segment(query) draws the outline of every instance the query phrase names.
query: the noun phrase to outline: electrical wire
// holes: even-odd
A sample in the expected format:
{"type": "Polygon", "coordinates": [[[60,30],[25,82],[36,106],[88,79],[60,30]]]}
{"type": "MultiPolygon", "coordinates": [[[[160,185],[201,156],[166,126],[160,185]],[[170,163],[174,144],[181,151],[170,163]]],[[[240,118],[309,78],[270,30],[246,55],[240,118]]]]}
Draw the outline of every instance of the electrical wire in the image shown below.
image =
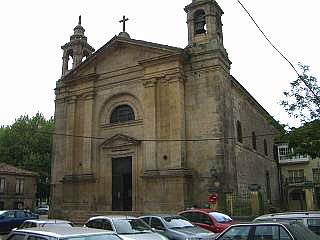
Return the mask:
{"type": "Polygon", "coordinates": [[[255,25],[262,34],[264,37],[275,50],[286,60],[296,73],[299,77],[300,75],[294,66],[284,55],[269,39],[259,26],[249,12],[246,8],[241,2],[240,0],[237,0],[238,2],[248,15],[251,19],[255,25]]]}

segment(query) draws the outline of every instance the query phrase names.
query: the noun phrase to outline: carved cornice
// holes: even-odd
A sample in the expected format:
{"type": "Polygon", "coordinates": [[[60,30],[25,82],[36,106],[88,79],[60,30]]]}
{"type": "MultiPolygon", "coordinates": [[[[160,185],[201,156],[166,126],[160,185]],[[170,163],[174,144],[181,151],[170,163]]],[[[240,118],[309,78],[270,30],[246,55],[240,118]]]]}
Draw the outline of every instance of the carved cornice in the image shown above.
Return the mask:
{"type": "Polygon", "coordinates": [[[76,103],[78,97],[74,95],[75,96],[71,96],[67,97],[66,98],[67,103],[72,104],[76,103]]]}
{"type": "Polygon", "coordinates": [[[143,79],[143,85],[145,88],[154,87],[156,86],[157,82],[157,78],[151,78],[147,79],[143,79]]]}
{"type": "Polygon", "coordinates": [[[65,175],[61,181],[63,183],[71,183],[94,182],[96,181],[96,179],[93,174],[73,174],[71,175],[65,175]]]}
{"type": "Polygon", "coordinates": [[[141,177],[144,178],[160,178],[167,177],[165,178],[172,177],[191,177],[195,174],[194,173],[191,169],[178,168],[180,169],[176,169],[158,170],[148,170],[144,171],[141,177]]]}

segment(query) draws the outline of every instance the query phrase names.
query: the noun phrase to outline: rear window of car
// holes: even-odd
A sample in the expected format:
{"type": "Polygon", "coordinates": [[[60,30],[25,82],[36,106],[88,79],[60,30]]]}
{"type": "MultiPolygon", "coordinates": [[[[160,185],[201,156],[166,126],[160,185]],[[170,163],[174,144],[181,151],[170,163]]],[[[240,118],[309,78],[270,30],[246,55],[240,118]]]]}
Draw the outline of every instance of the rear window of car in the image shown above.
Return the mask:
{"type": "Polygon", "coordinates": [[[6,240],[23,240],[25,238],[25,234],[13,234],[6,240]]]}
{"type": "Polygon", "coordinates": [[[307,219],[307,222],[308,226],[319,226],[320,228],[320,218],[318,219],[314,219],[310,218],[312,219],[307,219]]]}

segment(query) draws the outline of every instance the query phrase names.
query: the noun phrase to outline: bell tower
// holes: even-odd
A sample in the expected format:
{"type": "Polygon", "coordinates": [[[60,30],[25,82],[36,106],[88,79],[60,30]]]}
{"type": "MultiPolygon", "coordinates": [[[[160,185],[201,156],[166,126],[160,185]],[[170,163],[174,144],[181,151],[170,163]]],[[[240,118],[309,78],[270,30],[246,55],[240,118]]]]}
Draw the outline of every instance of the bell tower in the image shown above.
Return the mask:
{"type": "Polygon", "coordinates": [[[64,77],[68,72],[76,67],[81,64],[83,60],[84,60],[91,55],[95,50],[94,48],[90,46],[87,42],[87,38],[84,34],[85,30],[81,25],[81,16],[79,16],[79,19],[78,24],[74,29],[74,34],[70,37],[70,41],[61,47],[63,51],[63,56],[62,77],[64,77]],[[69,61],[71,57],[72,61],[72,65],[71,67],[69,61]]]}
{"type": "Polygon", "coordinates": [[[223,15],[223,11],[215,0],[192,0],[192,3],[185,7],[185,12],[187,13],[188,35],[188,45],[190,46],[199,44],[203,44],[211,42],[214,42],[217,47],[223,47],[223,40],[222,27],[221,16],[223,15]]]}

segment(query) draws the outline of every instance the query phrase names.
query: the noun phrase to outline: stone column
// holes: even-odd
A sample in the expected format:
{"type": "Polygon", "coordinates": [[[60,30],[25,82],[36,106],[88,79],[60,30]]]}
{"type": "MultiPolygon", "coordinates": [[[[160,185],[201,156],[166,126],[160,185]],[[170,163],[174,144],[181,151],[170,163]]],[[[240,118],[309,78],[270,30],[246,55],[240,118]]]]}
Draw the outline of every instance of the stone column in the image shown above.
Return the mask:
{"type": "Polygon", "coordinates": [[[73,173],[74,149],[74,137],[75,121],[75,117],[76,101],[77,97],[76,96],[72,96],[68,99],[67,106],[67,116],[66,135],[66,156],[65,169],[68,175],[73,173]]]}
{"type": "MultiPolygon", "coordinates": [[[[182,76],[179,73],[174,76],[167,76],[166,78],[169,82],[168,96],[169,100],[169,105],[170,125],[170,139],[183,140],[185,139],[185,112],[184,89],[184,84],[182,76]]],[[[183,141],[174,141],[169,143],[170,153],[170,168],[179,168],[184,167],[185,158],[186,154],[185,153],[186,143],[183,141]]]]}
{"type": "Polygon", "coordinates": [[[89,137],[92,137],[92,122],[94,98],[94,92],[89,92],[91,93],[86,94],[84,98],[84,125],[83,134],[87,137],[83,139],[83,158],[82,167],[83,173],[91,173],[91,168],[92,148],[92,138],[89,137]]]}
{"type": "MultiPolygon", "coordinates": [[[[143,98],[144,110],[144,139],[157,139],[156,128],[156,112],[157,108],[156,95],[157,97],[156,91],[157,81],[154,77],[150,79],[145,79],[143,83],[144,87],[144,94],[143,98]]],[[[154,170],[158,168],[157,163],[156,155],[157,147],[157,143],[154,141],[145,141],[145,166],[146,170],[154,170]]]]}

